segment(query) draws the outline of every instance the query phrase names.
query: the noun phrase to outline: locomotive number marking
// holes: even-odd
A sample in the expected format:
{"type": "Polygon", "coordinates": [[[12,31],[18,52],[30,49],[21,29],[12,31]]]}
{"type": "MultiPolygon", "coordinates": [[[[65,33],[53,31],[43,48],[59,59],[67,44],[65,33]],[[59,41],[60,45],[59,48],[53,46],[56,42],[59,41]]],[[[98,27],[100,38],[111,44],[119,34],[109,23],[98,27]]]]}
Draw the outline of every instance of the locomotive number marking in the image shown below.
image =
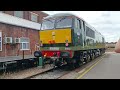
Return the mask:
{"type": "Polygon", "coordinates": [[[65,50],[72,50],[69,48],[65,48],[65,50]]]}
{"type": "Polygon", "coordinates": [[[59,50],[59,47],[51,47],[48,49],[53,50],[59,50]]]}

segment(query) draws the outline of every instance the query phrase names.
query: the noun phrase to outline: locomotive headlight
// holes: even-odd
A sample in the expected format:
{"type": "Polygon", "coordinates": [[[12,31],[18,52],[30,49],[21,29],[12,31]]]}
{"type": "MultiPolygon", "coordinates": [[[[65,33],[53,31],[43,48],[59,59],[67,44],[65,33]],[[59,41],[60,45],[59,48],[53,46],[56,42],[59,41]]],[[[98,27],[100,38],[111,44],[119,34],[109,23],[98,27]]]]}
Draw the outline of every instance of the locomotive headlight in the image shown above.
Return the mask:
{"type": "Polygon", "coordinates": [[[51,41],[49,39],[48,43],[51,44],[51,41]]]}
{"type": "Polygon", "coordinates": [[[66,48],[69,44],[68,43],[68,40],[65,40],[66,43],[65,44],[66,48]]]}
{"type": "Polygon", "coordinates": [[[41,48],[43,45],[41,40],[40,43],[41,48]]]}
{"type": "Polygon", "coordinates": [[[55,40],[52,40],[52,44],[55,44],[55,40]]]}
{"type": "Polygon", "coordinates": [[[47,55],[47,53],[45,53],[44,57],[48,56],[47,55]]]}

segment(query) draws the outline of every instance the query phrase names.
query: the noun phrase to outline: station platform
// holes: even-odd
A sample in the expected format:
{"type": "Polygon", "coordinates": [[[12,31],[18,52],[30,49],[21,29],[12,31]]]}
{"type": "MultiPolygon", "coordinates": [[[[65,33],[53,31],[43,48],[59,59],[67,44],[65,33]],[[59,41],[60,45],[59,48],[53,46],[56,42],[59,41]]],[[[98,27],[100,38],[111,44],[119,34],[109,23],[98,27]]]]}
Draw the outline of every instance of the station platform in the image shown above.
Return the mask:
{"type": "Polygon", "coordinates": [[[119,71],[120,67],[120,53],[108,52],[107,52],[105,56],[100,60],[85,71],[84,73],[80,74],[78,78],[76,79],[120,79],[120,69],[119,71]]]}

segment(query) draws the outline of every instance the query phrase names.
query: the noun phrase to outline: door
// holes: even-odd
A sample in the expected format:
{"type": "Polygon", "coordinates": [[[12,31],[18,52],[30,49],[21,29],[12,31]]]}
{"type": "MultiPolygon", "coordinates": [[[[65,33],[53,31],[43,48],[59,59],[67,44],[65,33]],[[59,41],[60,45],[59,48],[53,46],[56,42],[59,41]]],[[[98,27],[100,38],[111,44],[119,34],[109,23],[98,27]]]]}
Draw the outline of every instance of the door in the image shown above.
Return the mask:
{"type": "Polygon", "coordinates": [[[86,32],[85,27],[85,23],[82,19],[81,21],[82,31],[82,35],[83,39],[82,37],[83,43],[83,49],[86,44],[86,32]]]}
{"type": "Polygon", "coordinates": [[[79,46],[83,46],[83,42],[82,29],[82,24],[80,19],[76,18],[75,17],[75,21],[74,32],[75,44],[75,46],[81,45],[79,46]]]}

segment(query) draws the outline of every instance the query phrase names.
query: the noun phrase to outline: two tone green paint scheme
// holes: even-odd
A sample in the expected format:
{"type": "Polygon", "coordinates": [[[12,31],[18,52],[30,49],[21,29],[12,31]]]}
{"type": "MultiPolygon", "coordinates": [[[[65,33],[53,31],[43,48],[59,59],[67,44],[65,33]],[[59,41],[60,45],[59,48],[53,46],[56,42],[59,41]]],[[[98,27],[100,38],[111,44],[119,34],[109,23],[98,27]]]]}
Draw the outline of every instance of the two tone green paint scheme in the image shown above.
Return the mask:
{"type": "Polygon", "coordinates": [[[80,51],[81,50],[82,51],[87,50],[100,49],[104,48],[106,46],[104,44],[100,45],[99,43],[98,45],[92,46],[93,45],[87,46],[83,46],[85,47],[78,45],[80,46],[76,46],[66,47],[53,47],[51,48],[59,48],[56,50],[55,49],[53,50],[50,49],[51,47],[42,47],[39,49],[42,51],[67,51],[68,50],[73,51],[72,54],[72,58],[74,55],[74,51],[80,51]]]}
{"type": "Polygon", "coordinates": [[[40,50],[43,51],[49,51],[47,50],[51,51],[55,51],[57,50],[55,49],[54,50],[52,49],[50,50],[50,48],[59,48],[60,49],[56,49],[60,51],[70,50],[75,51],[79,50],[83,50],[96,49],[104,48],[105,47],[104,43],[103,45],[98,45],[100,44],[93,46],[83,46],[85,47],[78,45],[80,46],[76,46],[66,47],[40,47],[40,50]]]}
{"type": "Polygon", "coordinates": [[[71,29],[71,34],[72,34],[71,36],[72,42],[71,44],[70,42],[68,47],[65,46],[65,43],[62,44],[64,45],[60,45],[60,44],[56,46],[56,44],[54,44],[54,46],[47,45],[49,46],[47,47],[40,47],[40,50],[43,51],[58,51],[58,50],[61,51],[65,51],[69,50],[73,51],[73,55],[75,51],[81,51],[79,50],[84,51],[96,49],[104,49],[105,47],[105,41],[103,35],[102,35],[98,32],[92,27],[89,25],[83,20],[75,16],[74,15],[71,29]],[[91,37],[86,35],[86,34],[90,34],[92,33],[87,33],[87,27],[93,31],[94,32],[94,36],[91,37]],[[51,50],[50,48],[57,48],[57,50],[51,50]],[[79,26],[77,22],[79,21],[79,23],[80,21],[79,26]]]}

